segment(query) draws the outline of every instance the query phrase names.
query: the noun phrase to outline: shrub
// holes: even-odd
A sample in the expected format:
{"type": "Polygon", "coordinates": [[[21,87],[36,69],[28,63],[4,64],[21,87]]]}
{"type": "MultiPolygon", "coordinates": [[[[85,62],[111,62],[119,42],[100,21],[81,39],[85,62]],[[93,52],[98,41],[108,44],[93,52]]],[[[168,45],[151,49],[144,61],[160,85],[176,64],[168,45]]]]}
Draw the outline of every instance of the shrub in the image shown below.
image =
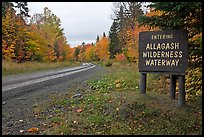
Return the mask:
{"type": "Polygon", "coordinates": [[[109,67],[112,66],[112,62],[109,60],[104,63],[105,65],[105,66],[109,67]]]}
{"type": "Polygon", "coordinates": [[[124,62],[122,63],[127,62],[127,59],[125,55],[123,54],[118,54],[114,57],[116,57],[116,61],[120,62],[124,62]]]}
{"type": "Polygon", "coordinates": [[[202,67],[196,67],[198,68],[190,69],[187,71],[186,80],[185,86],[186,88],[186,100],[188,101],[192,101],[198,99],[198,97],[202,95],[202,67]]]}

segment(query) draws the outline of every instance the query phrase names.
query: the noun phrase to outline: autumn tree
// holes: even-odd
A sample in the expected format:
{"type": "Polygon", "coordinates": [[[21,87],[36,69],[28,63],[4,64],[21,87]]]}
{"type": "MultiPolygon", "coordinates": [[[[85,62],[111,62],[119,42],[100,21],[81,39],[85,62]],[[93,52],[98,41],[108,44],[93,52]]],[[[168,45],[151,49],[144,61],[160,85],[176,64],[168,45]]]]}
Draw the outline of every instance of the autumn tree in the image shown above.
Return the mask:
{"type": "Polygon", "coordinates": [[[122,16],[124,16],[126,21],[124,22],[126,22],[125,26],[129,27],[133,29],[134,29],[135,25],[135,21],[136,22],[138,17],[143,15],[144,14],[141,7],[142,7],[142,2],[121,2],[121,6],[122,6],[124,10],[124,15],[122,16]]]}
{"type": "Polygon", "coordinates": [[[64,51],[65,61],[73,61],[73,55],[72,57],[73,51],[73,50],[70,46],[69,44],[68,44],[64,46],[64,51]]]}
{"type": "Polygon", "coordinates": [[[74,60],[77,61],[78,61],[78,56],[80,52],[80,47],[78,46],[74,48],[74,60]]]}
{"type": "Polygon", "coordinates": [[[16,59],[19,63],[27,61],[27,60],[30,61],[30,57],[32,56],[32,52],[30,52],[29,47],[26,42],[27,42],[28,38],[28,28],[26,23],[24,19],[19,15],[17,15],[16,18],[15,26],[16,32],[15,31],[16,38],[15,51],[14,49],[15,53],[15,61],[16,59]]]}
{"type": "Polygon", "coordinates": [[[86,46],[85,42],[82,42],[82,44],[78,46],[80,50],[79,51],[78,57],[78,61],[84,62],[85,60],[85,56],[86,46]]]}
{"type": "Polygon", "coordinates": [[[16,42],[15,41],[15,21],[14,23],[15,17],[15,13],[11,8],[7,8],[5,11],[6,14],[2,17],[2,59],[5,60],[13,60],[11,59],[15,57],[15,55],[14,51],[16,42]]]}
{"type": "Polygon", "coordinates": [[[202,63],[202,3],[200,2],[154,2],[149,6],[151,9],[151,11],[161,11],[161,14],[152,16],[143,16],[139,18],[139,21],[140,25],[146,25],[154,28],[157,27],[161,29],[162,30],[170,30],[177,29],[186,30],[188,34],[188,38],[189,60],[189,67],[187,70],[185,86],[186,90],[186,99],[189,100],[194,100],[199,98],[197,97],[202,97],[202,63]]]}
{"type": "Polygon", "coordinates": [[[27,36],[28,31],[28,27],[25,21],[21,15],[20,14],[16,15],[16,11],[12,8],[8,7],[6,11],[4,16],[2,18],[2,59],[11,60],[13,60],[19,62],[19,63],[28,60],[31,55],[30,51],[29,53],[29,48],[26,42],[28,39],[28,34],[27,36]]]}
{"type": "Polygon", "coordinates": [[[95,52],[95,46],[92,44],[88,44],[86,45],[85,46],[85,59],[87,62],[94,61],[95,61],[95,55],[96,57],[95,52]]]}
{"type": "Polygon", "coordinates": [[[126,44],[124,48],[123,47],[123,52],[126,57],[129,60],[127,61],[133,62],[137,62],[138,60],[138,54],[139,50],[138,52],[139,42],[139,33],[144,31],[151,30],[147,27],[143,26],[139,26],[138,22],[136,21],[134,25],[134,29],[132,31],[132,28],[127,29],[126,32],[126,44]]]}
{"type": "Polygon", "coordinates": [[[61,22],[60,18],[59,18],[51,12],[51,10],[46,7],[45,6],[43,13],[41,14],[38,13],[34,15],[31,19],[31,21],[30,26],[34,26],[30,29],[34,29],[30,32],[33,33],[31,37],[30,43],[34,44],[35,43],[38,48],[42,51],[42,54],[37,54],[39,55],[39,59],[43,56],[42,60],[45,61],[59,61],[66,60],[66,57],[64,49],[67,44],[66,39],[64,35],[63,30],[61,27],[61,22]],[[40,44],[40,48],[39,46],[40,44]]]}
{"type": "Polygon", "coordinates": [[[97,56],[99,60],[104,61],[106,61],[110,59],[109,44],[109,38],[107,37],[101,37],[97,43],[96,41],[96,48],[95,53],[96,51],[96,56],[97,56]]]}
{"type": "MultiPolygon", "coordinates": [[[[115,35],[113,39],[113,37],[111,33],[110,36],[110,51],[111,57],[112,59],[114,54],[115,56],[117,53],[117,51],[119,55],[121,50],[122,51],[123,51],[129,61],[133,61],[136,62],[137,58],[138,43],[137,42],[138,37],[135,37],[134,33],[138,28],[137,21],[137,17],[142,16],[143,14],[143,12],[141,8],[141,2],[120,2],[115,4],[115,8],[116,8],[115,12],[114,25],[116,26],[113,34],[115,35]],[[115,45],[115,49],[113,48],[114,42],[113,42],[115,39],[115,43],[117,43],[117,49],[119,50],[116,50],[116,44],[115,45]]],[[[111,28],[112,30],[114,26],[112,24],[111,28]]],[[[139,29],[138,32],[140,31],[139,29]]]]}
{"type": "Polygon", "coordinates": [[[68,45],[66,39],[63,32],[63,28],[61,28],[61,20],[55,15],[51,12],[52,11],[45,6],[43,13],[36,13],[31,19],[29,24],[26,23],[25,19],[30,16],[28,14],[27,2],[3,2],[2,5],[2,60],[11,60],[16,61],[20,63],[26,61],[59,61],[70,60],[73,53],[71,49],[68,45]]]}

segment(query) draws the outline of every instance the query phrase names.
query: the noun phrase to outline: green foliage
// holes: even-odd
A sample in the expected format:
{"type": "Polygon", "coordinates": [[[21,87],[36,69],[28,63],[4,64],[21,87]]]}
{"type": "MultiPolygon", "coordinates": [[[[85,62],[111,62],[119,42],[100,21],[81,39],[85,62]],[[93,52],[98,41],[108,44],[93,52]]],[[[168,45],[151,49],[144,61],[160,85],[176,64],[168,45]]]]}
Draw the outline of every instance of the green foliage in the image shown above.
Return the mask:
{"type": "Polygon", "coordinates": [[[104,92],[109,92],[114,89],[123,90],[132,90],[136,89],[137,90],[139,88],[138,83],[138,81],[134,81],[134,78],[140,76],[137,73],[132,71],[134,68],[135,70],[135,66],[127,66],[123,64],[124,68],[122,69],[116,69],[122,64],[118,64],[118,65],[111,66],[110,69],[111,72],[114,71],[113,75],[112,73],[106,75],[102,78],[100,80],[96,80],[90,81],[91,88],[94,90],[104,92]],[[124,69],[128,70],[132,70],[129,72],[124,70],[124,69]]]}
{"type": "Polygon", "coordinates": [[[109,60],[108,60],[103,64],[106,64],[104,65],[108,67],[112,66],[112,62],[109,60]]]}
{"type": "Polygon", "coordinates": [[[40,51],[40,46],[37,42],[36,44],[36,41],[34,41],[30,39],[31,40],[28,40],[26,44],[29,45],[26,47],[28,47],[27,51],[29,51],[33,54],[31,55],[29,60],[32,61],[37,61],[42,62],[43,60],[43,54],[41,50],[40,51]]]}
{"type": "Polygon", "coordinates": [[[29,10],[27,6],[28,6],[27,3],[28,2],[15,2],[16,6],[13,7],[20,9],[20,13],[19,14],[23,17],[30,17],[29,13],[28,15],[29,10]]]}
{"type": "Polygon", "coordinates": [[[202,32],[202,7],[201,2],[154,2],[148,7],[151,7],[153,11],[161,11],[162,13],[162,15],[158,16],[150,16],[152,17],[143,16],[138,19],[141,25],[147,25],[151,27],[158,27],[163,30],[180,29],[184,29],[188,31],[190,37],[201,32],[202,32]]]}
{"type": "Polygon", "coordinates": [[[118,24],[114,19],[114,22],[113,22],[109,32],[110,43],[109,44],[110,58],[113,59],[117,53],[121,53],[122,51],[122,47],[120,47],[118,35],[118,24]]]}
{"type": "Polygon", "coordinates": [[[91,81],[90,84],[91,85],[91,89],[96,90],[100,90],[105,92],[114,88],[115,87],[114,80],[113,80],[108,77],[105,77],[97,81],[91,81]]]}
{"type": "MultiPolygon", "coordinates": [[[[177,107],[177,101],[170,100],[169,96],[160,94],[155,92],[150,92],[156,87],[151,87],[151,91],[148,91],[146,96],[141,95],[138,88],[130,89],[132,88],[125,89],[125,85],[132,85],[132,87],[138,86],[139,80],[139,74],[135,66],[122,65],[114,66],[106,68],[107,70],[106,75],[101,75],[101,77],[92,80],[88,85],[96,85],[99,87],[90,92],[89,87],[83,87],[83,97],[79,101],[71,97],[77,92],[75,86],[79,87],[78,83],[68,90],[66,94],[58,95],[54,95],[44,102],[39,102],[34,111],[38,118],[44,118],[43,123],[39,123],[39,129],[43,131],[39,134],[56,135],[97,135],[95,134],[104,135],[145,135],[202,135],[202,104],[197,104],[197,102],[188,102],[186,106],[182,108],[177,107]],[[116,87],[116,82],[121,84],[126,83],[124,86],[116,87]],[[114,87],[108,90],[107,86],[114,87]],[[51,114],[53,118],[49,118],[51,114]],[[47,112],[48,109],[52,111],[47,112]],[[45,125],[47,125],[45,129],[45,125]]],[[[150,79],[152,83],[155,80],[150,79]]]]}
{"type": "Polygon", "coordinates": [[[76,47],[74,51],[74,56],[75,60],[78,60],[78,56],[80,52],[80,48],[78,47],[76,47]]]}
{"type": "Polygon", "coordinates": [[[114,13],[115,15],[113,19],[113,22],[109,32],[110,41],[110,45],[109,49],[111,57],[111,59],[115,58],[115,55],[120,54],[124,54],[129,62],[136,62],[137,60],[138,49],[137,47],[138,39],[138,34],[141,30],[142,29],[138,27],[137,19],[138,17],[143,15],[142,7],[141,2],[116,2],[118,3],[114,3],[115,9],[114,13]]]}
{"type": "Polygon", "coordinates": [[[19,14],[23,17],[30,17],[28,13],[29,11],[28,7],[27,6],[27,2],[2,2],[2,16],[5,16],[6,14],[6,10],[7,8],[11,8],[13,10],[17,9],[15,8],[20,9],[20,13],[19,14]]]}

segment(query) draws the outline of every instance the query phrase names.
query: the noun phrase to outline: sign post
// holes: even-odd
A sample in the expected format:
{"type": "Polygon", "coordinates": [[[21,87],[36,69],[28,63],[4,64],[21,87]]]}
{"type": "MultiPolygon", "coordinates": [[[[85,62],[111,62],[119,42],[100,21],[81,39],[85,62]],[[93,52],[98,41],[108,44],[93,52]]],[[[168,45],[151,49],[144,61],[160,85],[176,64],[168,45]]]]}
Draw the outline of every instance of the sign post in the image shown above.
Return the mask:
{"type": "Polygon", "coordinates": [[[176,87],[176,75],[170,75],[170,97],[171,99],[175,99],[176,87]]]}
{"type": "Polygon", "coordinates": [[[141,73],[140,84],[140,93],[142,94],[146,94],[146,74],[145,73],[141,73]]]}
{"type": "Polygon", "coordinates": [[[185,76],[184,75],[180,75],[179,77],[178,75],[178,104],[179,106],[183,106],[185,103],[185,76]]]}
{"type": "Polygon", "coordinates": [[[182,107],[185,103],[185,72],[188,66],[188,52],[187,35],[186,31],[180,30],[168,30],[166,31],[152,31],[140,32],[139,37],[139,72],[141,73],[140,86],[140,93],[145,94],[146,92],[146,77],[147,73],[161,73],[170,74],[170,98],[175,99],[176,82],[176,78],[178,75],[179,93],[178,104],[182,107]]]}

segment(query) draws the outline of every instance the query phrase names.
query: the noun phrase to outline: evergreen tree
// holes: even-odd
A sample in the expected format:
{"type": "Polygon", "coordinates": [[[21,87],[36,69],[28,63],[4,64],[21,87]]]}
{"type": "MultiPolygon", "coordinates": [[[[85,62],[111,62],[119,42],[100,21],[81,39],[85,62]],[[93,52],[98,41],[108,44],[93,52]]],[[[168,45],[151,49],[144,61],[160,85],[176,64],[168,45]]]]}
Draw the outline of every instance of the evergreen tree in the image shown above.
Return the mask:
{"type": "Polygon", "coordinates": [[[110,41],[109,48],[110,53],[110,57],[112,60],[117,53],[121,53],[122,52],[122,48],[119,43],[118,34],[117,35],[118,31],[118,24],[114,19],[114,21],[110,29],[109,34],[110,41]]]}
{"type": "Polygon", "coordinates": [[[134,31],[135,23],[137,20],[137,18],[143,15],[143,12],[141,8],[142,7],[141,2],[122,2],[122,4],[124,8],[125,14],[124,12],[127,21],[128,23],[126,24],[130,24],[131,27],[134,31]]]}
{"type": "Polygon", "coordinates": [[[99,40],[99,36],[97,36],[96,42],[100,41],[99,40]]]}
{"type": "Polygon", "coordinates": [[[8,8],[12,8],[10,9],[17,11],[19,10],[19,15],[23,17],[30,17],[29,13],[28,15],[29,10],[27,6],[27,2],[2,2],[2,16],[5,16],[6,12],[7,7],[8,8]]]}
{"type": "Polygon", "coordinates": [[[78,57],[80,50],[80,48],[78,47],[76,47],[74,53],[74,57],[76,61],[78,61],[78,57]]]}
{"type": "Polygon", "coordinates": [[[130,49],[126,47],[135,47],[137,46],[133,45],[136,42],[130,42],[131,41],[135,41],[135,39],[132,34],[135,29],[135,22],[136,22],[138,17],[143,15],[143,12],[141,8],[142,7],[141,2],[116,2],[118,3],[114,3],[115,8],[114,15],[115,13],[114,19],[115,17],[113,24],[112,24],[109,36],[110,38],[110,57],[114,59],[114,55],[122,53],[123,50],[127,50],[130,49]],[[130,43],[132,43],[133,44],[131,46],[130,43]],[[129,43],[129,46],[128,44],[129,43]]]}
{"type": "Polygon", "coordinates": [[[148,6],[153,10],[151,11],[160,11],[162,12],[161,16],[155,16],[149,17],[143,16],[139,18],[139,21],[141,25],[148,25],[152,27],[158,27],[163,30],[180,29],[184,29],[188,31],[190,35],[189,34],[190,37],[198,33],[202,32],[202,3],[200,2],[155,2],[148,6]]]}
{"type": "Polygon", "coordinates": [[[106,35],[104,31],[103,33],[103,37],[106,37],[106,35]]]}

